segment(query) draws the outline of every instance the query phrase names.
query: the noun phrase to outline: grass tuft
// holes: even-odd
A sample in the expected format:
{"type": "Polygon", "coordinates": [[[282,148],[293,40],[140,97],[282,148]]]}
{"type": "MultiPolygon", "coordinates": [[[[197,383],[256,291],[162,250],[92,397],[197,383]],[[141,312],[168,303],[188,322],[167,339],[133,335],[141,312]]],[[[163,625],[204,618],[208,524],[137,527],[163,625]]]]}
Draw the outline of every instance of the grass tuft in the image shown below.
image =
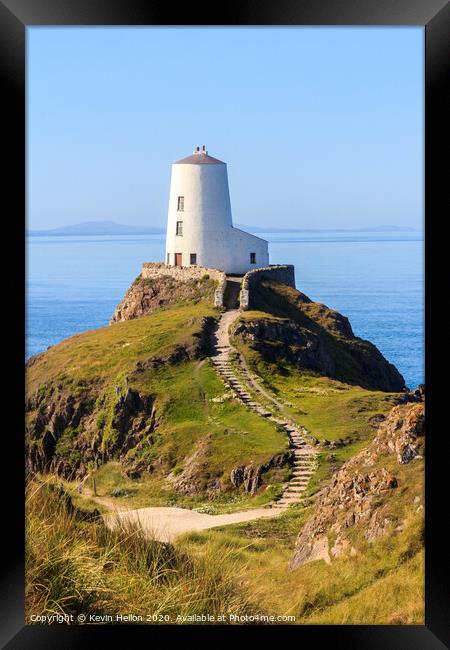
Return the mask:
{"type": "Polygon", "coordinates": [[[201,557],[189,554],[185,546],[162,543],[148,537],[135,525],[123,524],[113,530],[107,529],[100,518],[94,516],[88,520],[81,518],[64,491],[59,490],[51,482],[43,483],[35,480],[27,486],[26,569],[26,620],[31,623],[31,617],[56,614],[112,615],[132,613],[144,617],[143,622],[179,623],[190,622],[188,616],[207,614],[212,615],[255,612],[255,608],[242,585],[242,568],[236,561],[234,549],[217,548],[211,544],[205,546],[201,557]],[[160,619],[147,621],[145,617],[150,612],[160,619]]]}

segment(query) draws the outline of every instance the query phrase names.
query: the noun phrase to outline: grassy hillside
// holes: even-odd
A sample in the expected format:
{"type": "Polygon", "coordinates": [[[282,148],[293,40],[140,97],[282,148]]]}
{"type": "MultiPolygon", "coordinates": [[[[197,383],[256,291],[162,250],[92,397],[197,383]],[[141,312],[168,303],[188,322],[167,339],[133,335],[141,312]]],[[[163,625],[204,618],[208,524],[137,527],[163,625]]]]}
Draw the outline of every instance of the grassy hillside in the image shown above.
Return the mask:
{"type": "Polygon", "coordinates": [[[259,377],[262,385],[284,405],[284,412],[305,428],[321,444],[317,447],[319,466],[309,485],[309,494],[315,493],[322,483],[327,481],[338,467],[368,444],[374,437],[379,421],[387,414],[401,394],[369,390],[325,377],[287,363],[280,363],[275,367],[263,359],[259,353],[242,344],[237,343],[249,366],[259,377]]]}
{"type": "MultiPolygon", "coordinates": [[[[388,495],[380,495],[380,506],[391,520],[388,535],[370,543],[364,538],[363,530],[355,528],[352,533],[352,545],[357,553],[334,558],[329,565],[323,560],[313,561],[289,572],[288,564],[293,552],[298,533],[311,514],[312,508],[294,507],[276,519],[259,520],[204,532],[185,535],[183,541],[191,554],[201,557],[204,547],[226,550],[236,559],[245,577],[243,584],[261,608],[277,614],[294,614],[299,624],[424,624],[424,553],[423,548],[424,524],[423,509],[424,487],[423,460],[406,465],[398,465],[393,457],[385,457],[382,464],[394,473],[399,486],[388,495]]],[[[329,541],[333,542],[333,530],[328,530],[329,541]]]]}
{"type": "MultiPolygon", "coordinates": [[[[267,502],[277,492],[274,487],[268,489],[270,476],[263,486],[261,494],[254,498],[232,488],[229,477],[232,468],[240,464],[258,465],[287,450],[287,438],[270,423],[247,409],[227,394],[208,359],[204,363],[193,361],[162,368],[140,378],[139,389],[149,385],[156,396],[156,406],[159,415],[158,426],[152,435],[153,444],[140,449],[132,448],[124,456],[122,465],[113,461],[102,466],[96,474],[98,496],[110,496],[119,491],[119,495],[114,499],[117,504],[138,507],[153,505],[177,505],[196,508],[208,498],[208,512],[228,511],[232,509],[250,507],[267,502]],[[173,487],[173,481],[180,477],[187,466],[194,466],[195,472],[190,478],[191,494],[177,492],[173,487]],[[137,481],[123,475],[123,464],[133,464],[135,460],[143,467],[154,466],[153,472],[143,472],[137,481]],[[205,452],[196,468],[192,456],[202,445],[205,452]],[[218,480],[221,489],[216,491],[207,489],[218,480]],[[228,399],[220,400],[225,393],[228,399]]],[[[77,482],[70,485],[73,491],[77,482]]]]}
{"type": "Polygon", "coordinates": [[[376,347],[371,343],[355,336],[347,318],[323,304],[311,301],[306,295],[297,290],[273,281],[263,279],[257,286],[252,289],[250,306],[252,310],[241,315],[240,322],[234,329],[238,341],[259,352],[264,359],[271,362],[274,368],[287,362],[318,372],[321,376],[325,376],[370,390],[399,391],[404,389],[404,379],[395,367],[387,361],[376,347]]]}
{"type": "MultiPolygon", "coordinates": [[[[356,453],[370,445],[380,424],[401,393],[379,389],[379,385],[402,385],[397,375],[374,347],[354,337],[347,319],[287,287],[264,281],[253,297],[253,311],[242,314],[233,341],[262,386],[281,403],[280,411],[307,429],[318,450],[319,466],[307,489],[311,497],[326,485],[333,485],[336,470],[350,457],[359,481],[355,486],[371,483],[363,477],[382,470],[396,478],[371,496],[370,507],[384,516],[381,535],[368,542],[363,524],[346,527],[347,550],[327,564],[322,558],[288,570],[299,543],[299,531],[307,535],[320,494],[306,506],[295,505],[279,516],[182,536],[173,545],[157,543],[133,527],[108,531],[97,514],[113,505],[134,507],[175,505],[200,509],[212,514],[255,507],[278,497],[290,471],[284,460],[289,443],[284,432],[237,401],[220,380],[208,356],[210,330],[218,313],[207,300],[192,300],[158,309],[154,313],[75,336],[30,360],[27,369],[27,463],[33,479],[27,487],[27,613],[154,613],[163,618],[150,623],[189,622],[194,614],[249,614],[293,615],[300,624],[382,623],[423,624],[423,452],[410,462],[399,464],[393,451],[381,453],[368,468],[356,453]],[[283,454],[283,463],[263,473],[261,485],[254,496],[231,484],[230,473],[236,466],[260,466],[283,454]]],[[[322,531],[329,548],[338,547],[335,523],[345,521],[347,504],[339,511],[322,531]]]]}
{"type": "Polygon", "coordinates": [[[274,520],[259,520],[251,523],[231,526],[222,529],[187,535],[179,543],[186,544],[190,553],[200,558],[204,548],[226,551],[236,560],[244,576],[243,583],[261,609],[277,614],[290,614],[296,616],[296,623],[305,624],[424,624],[424,595],[422,519],[419,515],[410,518],[403,532],[370,545],[361,545],[359,556],[338,558],[328,565],[321,559],[289,572],[286,567],[292,553],[297,532],[305,518],[305,513],[292,511],[274,520]]]}
{"type": "MultiPolygon", "coordinates": [[[[160,616],[159,623],[186,622],[195,614],[262,614],[295,616],[295,624],[424,624],[423,495],[423,460],[400,466],[392,458],[384,459],[384,465],[395,472],[399,486],[391,495],[380,495],[380,501],[391,521],[389,534],[371,543],[365,541],[362,530],[353,530],[352,543],[356,553],[334,558],[330,565],[319,559],[291,571],[287,568],[294,549],[298,532],[310,516],[312,508],[295,507],[274,519],[263,519],[208,531],[186,534],[170,546],[146,539],[135,527],[108,531],[100,521],[74,510],[60,492],[35,481],[27,487],[27,614],[72,613],[114,614],[129,611],[143,616],[150,611],[160,616]]],[[[327,533],[332,541],[332,530],[327,533]]]]}
{"type": "Polygon", "coordinates": [[[229,479],[231,470],[238,465],[259,465],[286,451],[289,441],[274,425],[246,409],[225,390],[203,348],[208,345],[208,330],[204,328],[217,313],[207,304],[189,303],[163,309],[151,315],[74,336],[51,348],[31,361],[27,370],[27,389],[29,401],[27,438],[29,453],[39,471],[53,470],[69,481],[72,490],[95,463],[101,467],[96,474],[99,495],[118,494],[117,501],[137,506],[170,504],[197,505],[207,497],[214,500],[218,508],[241,507],[270,500],[286,472],[280,471],[278,477],[269,476],[256,500],[233,487],[229,479]],[[185,485],[179,485],[187,472],[185,485]]]}
{"type": "Polygon", "coordinates": [[[201,320],[206,317],[217,316],[217,312],[210,305],[189,303],[160,310],[150,315],[131,321],[123,321],[110,326],[77,334],[52,347],[44,353],[33,358],[27,367],[27,394],[31,395],[48,382],[55,381],[68,382],[81,389],[85,382],[98,382],[112,380],[120,373],[129,373],[135,371],[136,362],[152,358],[157,355],[161,357],[166,356],[178,346],[193,346],[201,330],[201,320]]]}
{"type": "MultiPolygon", "coordinates": [[[[253,339],[234,333],[233,343],[245,359],[248,366],[258,377],[263,387],[284,405],[283,412],[300,424],[319,442],[318,470],[309,484],[309,494],[315,493],[319,488],[343,462],[359,451],[373,439],[378,425],[403,393],[368,389],[360,375],[362,370],[359,358],[352,358],[352,349],[347,348],[348,343],[359,345],[360,339],[353,339],[350,323],[344,317],[323,305],[311,301],[301,293],[289,287],[265,280],[253,293],[252,310],[241,313],[238,323],[234,327],[235,332],[239,330],[239,323],[251,323],[260,338],[253,339]],[[279,341],[263,339],[273,327],[289,325],[293,323],[317,335],[336,364],[337,374],[347,378],[340,380],[306,367],[299,361],[294,363],[285,349],[279,349],[279,341]],[[279,350],[273,359],[271,349],[279,350]]],[[[374,355],[376,365],[380,362],[377,350],[374,355]]],[[[367,351],[370,359],[372,352],[369,344],[367,351]]],[[[292,343],[294,355],[296,350],[292,343]]]]}

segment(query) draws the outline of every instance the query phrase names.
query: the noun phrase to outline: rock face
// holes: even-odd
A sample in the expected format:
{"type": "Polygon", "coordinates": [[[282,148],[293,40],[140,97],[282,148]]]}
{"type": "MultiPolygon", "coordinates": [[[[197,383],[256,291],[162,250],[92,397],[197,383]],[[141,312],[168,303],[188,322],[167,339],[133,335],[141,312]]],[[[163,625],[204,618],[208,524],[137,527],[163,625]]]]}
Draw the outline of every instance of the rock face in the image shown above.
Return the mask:
{"type": "Polygon", "coordinates": [[[111,323],[138,318],[152,313],[162,307],[184,301],[207,301],[213,304],[216,286],[215,280],[210,278],[207,273],[201,278],[188,278],[183,281],[167,275],[161,275],[150,278],[143,278],[139,276],[127,291],[123,299],[116,309],[111,319],[111,323]]]}
{"type": "Polygon", "coordinates": [[[252,495],[254,495],[261,484],[262,476],[264,473],[274,468],[291,467],[294,461],[294,457],[293,452],[289,451],[273,457],[265,464],[259,465],[237,466],[231,471],[230,480],[234,487],[239,487],[242,485],[245,491],[252,495]]]}
{"type": "Polygon", "coordinates": [[[137,447],[145,441],[150,444],[149,434],[153,433],[156,423],[156,417],[152,395],[141,395],[137,390],[117,385],[115,395],[105,394],[98,395],[95,390],[83,392],[83,396],[75,396],[60,386],[49,387],[45,400],[40,392],[28,400],[27,408],[30,415],[27,422],[26,453],[27,468],[31,473],[51,471],[64,478],[71,479],[84,476],[91,462],[106,462],[114,458],[121,460],[129,450],[137,447]],[[100,416],[104,416],[104,421],[100,421],[100,416]],[[94,401],[97,408],[93,410],[94,401]]]}
{"type": "MultiPolygon", "coordinates": [[[[210,446],[212,438],[209,434],[199,441],[193,454],[184,461],[183,471],[177,475],[170,477],[172,485],[177,492],[186,495],[196,495],[204,493],[211,496],[225,488],[220,474],[216,475],[211,470],[209,462],[210,446]]],[[[263,482],[264,473],[272,469],[292,466],[294,458],[293,453],[289,451],[282,454],[276,455],[263,464],[240,465],[233,468],[230,474],[230,483],[235,488],[241,488],[250,495],[254,495],[263,482]]]]}
{"type": "Polygon", "coordinates": [[[395,367],[387,361],[374,345],[355,336],[347,318],[326,306],[312,301],[302,293],[291,287],[263,280],[253,291],[253,308],[267,313],[253,316],[250,313],[235,324],[233,334],[245,344],[258,351],[266,361],[276,364],[287,363],[352,384],[356,384],[368,389],[397,392],[404,389],[404,379],[395,367]]]}
{"type": "Polygon", "coordinates": [[[257,320],[240,321],[235,327],[233,334],[241,339],[263,355],[266,360],[274,362],[284,359],[291,363],[300,365],[304,368],[317,371],[323,374],[331,376],[335,373],[335,365],[333,359],[317,334],[289,320],[274,320],[261,318],[257,320]]]}
{"type": "Polygon", "coordinates": [[[398,481],[391,471],[385,467],[390,456],[394,455],[397,464],[406,464],[422,456],[424,444],[424,402],[413,402],[394,407],[380,426],[373,442],[365,449],[347,461],[333,477],[329,485],[318,494],[314,512],[301,531],[297,540],[294,554],[290,563],[291,569],[320,558],[329,562],[334,557],[349,553],[355,553],[351,539],[351,531],[358,528],[367,541],[371,542],[386,534],[391,524],[389,508],[389,501],[398,486],[398,481]],[[334,542],[329,542],[331,535],[334,542]]]}

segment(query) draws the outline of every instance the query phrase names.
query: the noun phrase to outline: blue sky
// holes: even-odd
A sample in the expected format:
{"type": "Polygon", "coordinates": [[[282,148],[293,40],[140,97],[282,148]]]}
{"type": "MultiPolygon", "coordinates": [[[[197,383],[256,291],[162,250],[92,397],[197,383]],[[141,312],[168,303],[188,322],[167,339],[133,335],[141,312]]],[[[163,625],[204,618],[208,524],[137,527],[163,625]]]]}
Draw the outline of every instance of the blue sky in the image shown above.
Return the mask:
{"type": "Polygon", "coordinates": [[[424,29],[419,28],[27,28],[27,94],[28,228],[48,228],[91,220],[113,220],[125,224],[165,226],[171,162],[190,154],[195,146],[205,144],[210,154],[227,162],[234,222],[243,224],[306,228],[346,228],[388,224],[422,227],[423,215],[423,121],[424,29]]]}

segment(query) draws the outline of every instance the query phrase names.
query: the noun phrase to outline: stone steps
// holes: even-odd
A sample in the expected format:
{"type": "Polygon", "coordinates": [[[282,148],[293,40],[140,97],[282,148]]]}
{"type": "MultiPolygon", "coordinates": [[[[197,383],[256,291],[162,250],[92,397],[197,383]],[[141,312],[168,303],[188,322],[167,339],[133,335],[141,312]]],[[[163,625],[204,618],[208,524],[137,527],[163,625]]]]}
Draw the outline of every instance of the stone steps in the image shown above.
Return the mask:
{"type": "Polygon", "coordinates": [[[262,390],[252,382],[258,382],[259,378],[250,373],[246,368],[240,368],[238,373],[229,360],[229,353],[234,349],[228,345],[221,345],[216,348],[220,353],[212,358],[212,362],[224,384],[230,388],[234,396],[249,409],[256,413],[261,417],[267,418],[283,428],[289,440],[289,445],[294,455],[293,471],[291,480],[287,483],[280,500],[271,507],[283,509],[293,503],[298,503],[302,501],[301,495],[305,490],[314,470],[313,461],[316,455],[316,451],[309,446],[303,436],[305,430],[292,421],[275,416],[270,409],[278,406],[275,400],[273,405],[271,398],[262,394],[262,390]],[[254,394],[260,395],[261,402],[255,400],[254,394]]]}
{"type": "Polygon", "coordinates": [[[304,500],[300,499],[292,499],[286,500],[280,499],[273,507],[286,509],[285,508],[288,506],[292,504],[300,503],[304,500]]]}

